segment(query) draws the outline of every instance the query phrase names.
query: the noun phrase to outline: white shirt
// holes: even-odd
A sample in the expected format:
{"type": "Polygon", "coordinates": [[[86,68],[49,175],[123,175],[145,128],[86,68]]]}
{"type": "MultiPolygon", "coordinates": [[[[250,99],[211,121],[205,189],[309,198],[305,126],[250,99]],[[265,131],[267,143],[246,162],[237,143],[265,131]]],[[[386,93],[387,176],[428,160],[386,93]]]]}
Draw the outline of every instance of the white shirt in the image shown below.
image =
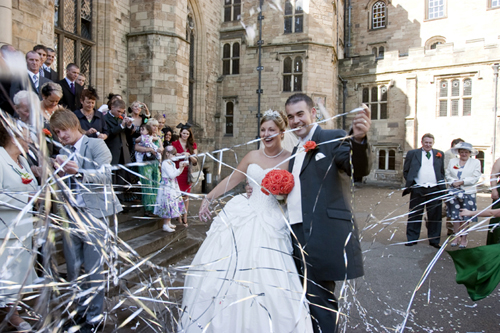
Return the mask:
{"type": "Polygon", "coordinates": [[[288,204],[287,205],[290,224],[303,223],[302,206],[301,187],[300,178],[300,174],[306,154],[305,150],[302,147],[306,142],[311,140],[314,133],[318,125],[315,122],[312,127],[307,136],[303,139],[299,139],[297,153],[296,153],[293,167],[292,172],[294,179],[295,184],[287,199],[288,204]]]}
{"type": "Polygon", "coordinates": [[[75,83],[76,79],[75,81],[70,81],[66,76],[65,79],[70,87],[71,87],[72,82],[73,83],[75,87],[76,90],[76,81],[75,83]]]}
{"type": "Polygon", "coordinates": [[[44,64],[43,65],[43,69],[44,69],[50,73],[51,72],[51,68],[48,66],[44,64]]]}
{"type": "Polygon", "coordinates": [[[29,75],[32,82],[34,82],[34,77],[38,78],[37,79],[37,83],[36,88],[38,89],[40,84],[40,80],[39,73],[34,74],[34,73],[28,70],[29,71],[27,71],[29,75]]]}
{"type": "Polygon", "coordinates": [[[420,168],[417,176],[415,180],[416,184],[420,186],[426,187],[430,187],[437,186],[437,181],[433,164],[433,150],[430,151],[430,158],[426,157],[427,152],[422,149],[421,167],[420,168]]]}
{"type": "MultiPolygon", "coordinates": [[[[79,169],[80,167],[80,166],[78,162],[78,158],[77,157],[79,156],[81,149],[82,142],[83,138],[83,134],[82,136],[73,146],[75,149],[75,156],[72,160],[76,162],[77,162],[79,169]]],[[[81,194],[76,194],[75,199],[76,199],[76,203],[78,207],[85,207],[85,202],[84,204],[83,198],[81,194]]],[[[80,193],[80,186],[77,186],[77,193],[80,193]]],[[[75,179],[71,179],[72,182],[76,181],[75,179]]]]}

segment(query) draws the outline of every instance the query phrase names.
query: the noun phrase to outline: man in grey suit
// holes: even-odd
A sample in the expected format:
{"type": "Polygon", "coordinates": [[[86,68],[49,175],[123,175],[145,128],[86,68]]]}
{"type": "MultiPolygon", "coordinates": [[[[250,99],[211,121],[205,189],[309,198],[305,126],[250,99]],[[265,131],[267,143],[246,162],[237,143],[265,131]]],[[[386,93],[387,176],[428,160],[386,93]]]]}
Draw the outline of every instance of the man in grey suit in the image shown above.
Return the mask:
{"type": "Polygon", "coordinates": [[[316,112],[312,99],[307,95],[298,93],[290,96],[286,102],[285,107],[290,126],[299,138],[299,142],[292,152],[295,157],[290,160],[289,171],[294,175],[295,185],[287,200],[288,213],[293,232],[294,252],[298,272],[307,278],[307,297],[310,302],[310,311],[313,318],[314,332],[335,332],[337,328],[337,316],[338,306],[334,293],[335,281],[360,277],[364,274],[361,249],[358,232],[350,205],[352,197],[348,175],[361,178],[370,172],[369,152],[366,135],[370,127],[370,110],[366,107],[354,117],[350,138],[346,138],[347,134],[344,130],[324,130],[314,123],[316,112]],[[303,147],[307,142],[313,147],[307,152],[303,147]],[[306,266],[302,259],[304,254],[306,266]]]}
{"type": "Polygon", "coordinates": [[[45,77],[49,78],[53,81],[55,82],[59,81],[59,77],[58,72],[54,70],[51,66],[55,58],[55,52],[52,48],[47,48],[47,56],[44,64],[43,65],[44,70],[45,74],[45,77]]]}
{"type": "Polygon", "coordinates": [[[419,239],[424,208],[427,210],[428,221],[427,225],[429,244],[436,248],[440,248],[440,240],[442,221],[442,201],[441,197],[446,187],[445,183],[444,160],[445,157],[443,152],[432,148],[434,143],[434,136],[429,133],[423,135],[421,142],[423,147],[408,151],[404,162],[403,171],[403,175],[406,180],[406,187],[403,193],[403,197],[411,192],[409,207],[410,211],[407,224],[407,241],[406,246],[410,246],[417,245],[417,240],[419,239]]]}
{"type": "MultiPolygon", "coordinates": [[[[111,161],[111,153],[102,139],[90,138],[82,134],[79,120],[73,112],[65,109],[55,111],[50,120],[50,127],[65,147],[61,151],[62,155],[57,155],[56,162],[63,167],[65,175],[72,175],[68,180],[68,188],[72,189],[68,197],[71,207],[66,207],[68,214],[72,220],[63,237],[63,249],[66,260],[69,281],[76,281],[80,273],[81,266],[83,263],[85,274],[89,274],[86,286],[94,290],[78,300],[77,316],[73,319],[75,324],[83,325],[79,332],[91,332],[102,319],[104,295],[104,280],[102,255],[105,251],[108,226],[108,217],[121,212],[122,208],[118,200],[111,190],[111,173],[108,167],[111,161]],[[91,297],[90,301],[84,299],[91,297]]],[[[73,324],[70,320],[69,325],[73,324]]]]}
{"type": "Polygon", "coordinates": [[[40,75],[39,71],[41,64],[41,59],[38,53],[34,51],[30,51],[26,54],[27,70],[27,77],[23,80],[17,80],[13,81],[11,85],[9,94],[11,99],[21,90],[28,90],[27,81],[29,83],[33,91],[39,95],[39,99],[42,100],[41,91],[42,85],[48,82],[52,81],[40,75]]]}

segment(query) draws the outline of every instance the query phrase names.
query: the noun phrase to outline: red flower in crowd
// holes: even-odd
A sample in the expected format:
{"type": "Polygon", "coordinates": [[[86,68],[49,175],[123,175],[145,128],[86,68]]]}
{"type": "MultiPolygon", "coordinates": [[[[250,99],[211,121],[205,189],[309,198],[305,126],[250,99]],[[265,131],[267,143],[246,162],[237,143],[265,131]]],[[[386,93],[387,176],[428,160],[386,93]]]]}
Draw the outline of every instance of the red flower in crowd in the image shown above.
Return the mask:
{"type": "Polygon", "coordinates": [[[459,166],[455,165],[454,167],[453,165],[453,169],[460,169],[459,166]]]}
{"type": "Polygon", "coordinates": [[[44,127],[43,132],[45,135],[46,136],[50,138],[52,137],[52,133],[47,129],[45,128],[44,127]]]}
{"type": "Polygon", "coordinates": [[[123,116],[119,116],[117,117],[121,120],[123,120],[123,116]]]}
{"type": "Polygon", "coordinates": [[[442,156],[442,155],[439,151],[436,155],[437,158],[441,158],[442,156]]]}
{"type": "Polygon", "coordinates": [[[305,150],[306,153],[317,148],[317,146],[316,142],[312,141],[307,141],[303,146],[305,150]]]}

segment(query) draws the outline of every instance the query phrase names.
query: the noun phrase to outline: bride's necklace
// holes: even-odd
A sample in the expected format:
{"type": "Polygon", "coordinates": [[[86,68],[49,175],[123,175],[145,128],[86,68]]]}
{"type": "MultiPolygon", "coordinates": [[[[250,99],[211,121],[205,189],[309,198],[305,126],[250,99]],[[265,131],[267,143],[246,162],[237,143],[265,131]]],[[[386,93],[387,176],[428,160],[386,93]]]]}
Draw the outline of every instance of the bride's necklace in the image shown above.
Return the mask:
{"type": "Polygon", "coordinates": [[[284,148],[282,148],[282,149],[278,154],[271,156],[267,155],[264,148],[262,151],[263,153],[266,157],[271,158],[276,158],[282,154],[284,150],[284,148]]]}

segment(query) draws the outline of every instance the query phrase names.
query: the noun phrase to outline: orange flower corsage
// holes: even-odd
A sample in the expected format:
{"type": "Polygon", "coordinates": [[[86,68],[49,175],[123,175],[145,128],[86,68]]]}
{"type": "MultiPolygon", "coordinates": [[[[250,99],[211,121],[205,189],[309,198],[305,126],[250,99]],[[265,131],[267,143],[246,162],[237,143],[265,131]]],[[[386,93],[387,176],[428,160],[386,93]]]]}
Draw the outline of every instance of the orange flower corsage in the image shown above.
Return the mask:
{"type": "Polygon", "coordinates": [[[307,141],[303,146],[305,150],[306,153],[312,150],[313,150],[317,149],[317,145],[316,142],[312,141],[307,141]]]}

